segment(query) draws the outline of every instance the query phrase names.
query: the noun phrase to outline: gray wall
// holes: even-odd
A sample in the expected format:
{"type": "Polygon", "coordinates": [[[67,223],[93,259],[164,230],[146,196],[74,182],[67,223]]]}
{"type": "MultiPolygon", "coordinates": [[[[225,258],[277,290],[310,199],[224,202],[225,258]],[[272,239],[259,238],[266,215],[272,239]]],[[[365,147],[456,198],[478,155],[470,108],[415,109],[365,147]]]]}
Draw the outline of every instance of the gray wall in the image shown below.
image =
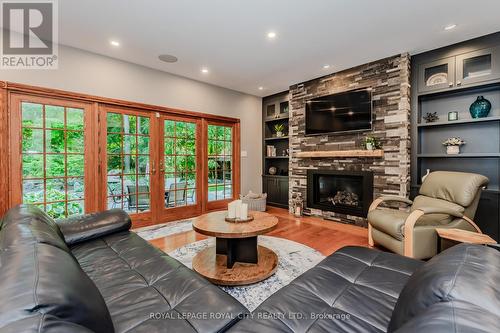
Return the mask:
{"type": "Polygon", "coordinates": [[[105,97],[145,103],[238,118],[241,120],[241,150],[247,152],[247,157],[242,157],[241,166],[241,189],[243,194],[251,190],[261,192],[261,98],[222,88],[122,61],[73,48],[59,46],[59,70],[0,70],[0,80],[8,81],[95,95],[105,97]]]}

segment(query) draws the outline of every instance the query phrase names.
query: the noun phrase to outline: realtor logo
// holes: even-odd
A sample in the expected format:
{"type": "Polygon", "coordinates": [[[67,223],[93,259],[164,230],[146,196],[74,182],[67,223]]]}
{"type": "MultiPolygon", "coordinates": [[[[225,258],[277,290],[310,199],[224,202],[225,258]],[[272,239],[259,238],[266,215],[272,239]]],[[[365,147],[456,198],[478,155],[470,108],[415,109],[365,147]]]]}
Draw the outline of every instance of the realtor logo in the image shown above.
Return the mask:
{"type": "Polygon", "coordinates": [[[1,4],[2,34],[2,49],[0,63],[0,68],[5,69],[57,69],[58,49],[57,8],[57,0],[8,1],[4,0],[1,4]]]}

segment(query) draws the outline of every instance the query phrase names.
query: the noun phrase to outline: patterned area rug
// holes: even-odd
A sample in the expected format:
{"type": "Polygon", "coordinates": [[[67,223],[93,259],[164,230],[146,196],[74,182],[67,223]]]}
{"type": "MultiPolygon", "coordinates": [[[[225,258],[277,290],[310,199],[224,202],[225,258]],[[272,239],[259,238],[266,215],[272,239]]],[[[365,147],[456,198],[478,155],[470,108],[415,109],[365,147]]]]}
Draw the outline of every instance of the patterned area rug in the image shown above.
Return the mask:
{"type": "MultiPolygon", "coordinates": [[[[321,261],[324,257],[321,253],[311,248],[296,242],[280,238],[268,236],[259,236],[258,239],[259,244],[267,247],[278,253],[278,267],[276,273],[268,279],[251,285],[238,287],[222,287],[220,288],[237,299],[252,312],[257,306],[274,293],[291,282],[294,279],[321,261]]],[[[191,230],[192,230],[191,222],[188,220],[135,230],[139,236],[147,240],[153,239],[191,230]]],[[[188,244],[173,251],[168,254],[190,268],[192,259],[196,253],[210,246],[215,246],[215,238],[211,238],[188,244]]]]}

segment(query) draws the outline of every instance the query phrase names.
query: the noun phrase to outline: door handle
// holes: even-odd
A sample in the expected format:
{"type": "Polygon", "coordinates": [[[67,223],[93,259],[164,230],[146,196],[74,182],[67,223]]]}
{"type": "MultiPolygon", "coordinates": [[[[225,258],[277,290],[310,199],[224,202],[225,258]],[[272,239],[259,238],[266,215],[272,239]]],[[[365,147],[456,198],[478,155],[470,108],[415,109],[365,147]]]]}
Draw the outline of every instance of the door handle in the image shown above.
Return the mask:
{"type": "Polygon", "coordinates": [[[154,159],[152,162],[151,160],[151,173],[154,174],[156,173],[155,163],[154,159]]]}

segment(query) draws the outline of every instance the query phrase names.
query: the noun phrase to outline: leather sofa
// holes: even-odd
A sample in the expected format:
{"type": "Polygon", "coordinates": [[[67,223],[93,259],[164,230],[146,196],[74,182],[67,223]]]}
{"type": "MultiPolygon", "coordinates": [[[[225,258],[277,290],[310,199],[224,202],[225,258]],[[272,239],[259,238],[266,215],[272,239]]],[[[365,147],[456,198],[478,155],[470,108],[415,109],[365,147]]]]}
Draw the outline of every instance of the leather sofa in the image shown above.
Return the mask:
{"type": "Polygon", "coordinates": [[[500,327],[500,251],[485,246],[461,244],[450,248],[426,262],[398,255],[360,247],[346,247],[339,250],[274,294],[253,311],[251,316],[236,323],[229,331],[242,333],[259,332],[397,332],[428,332],[436,333],[459,332],[498,332],[500,327]]]}
{"type": "Polygon", "coordinates": [[[500,322],[500,253],[496,249],[475,245],[460,245],[449,249],[427,262],[361,247],[346,247],[336,252],[267,299],[251,314],[236,300],[172,258],[158,250],[129,230],[131,223],[127,214],[119,209],[72,218],[56,223],[34,206],[19,206],[10,210],[0,222],[0,332],[86,333],[139,332],[366,332],[494,332],[500,322]]]}
{"type": "Polygon", "coordinates": [[[130,332],[215,332],[224,331],[248,311],[239,302],[191,270],[154,247],[129,230],[131,223],[129,216],[121,210],[114,210],[72,218],[57,224],[42,211],[33,206],[17,206],[9,211],[0,223],[0,332],[95,333],[130,332]]]}

